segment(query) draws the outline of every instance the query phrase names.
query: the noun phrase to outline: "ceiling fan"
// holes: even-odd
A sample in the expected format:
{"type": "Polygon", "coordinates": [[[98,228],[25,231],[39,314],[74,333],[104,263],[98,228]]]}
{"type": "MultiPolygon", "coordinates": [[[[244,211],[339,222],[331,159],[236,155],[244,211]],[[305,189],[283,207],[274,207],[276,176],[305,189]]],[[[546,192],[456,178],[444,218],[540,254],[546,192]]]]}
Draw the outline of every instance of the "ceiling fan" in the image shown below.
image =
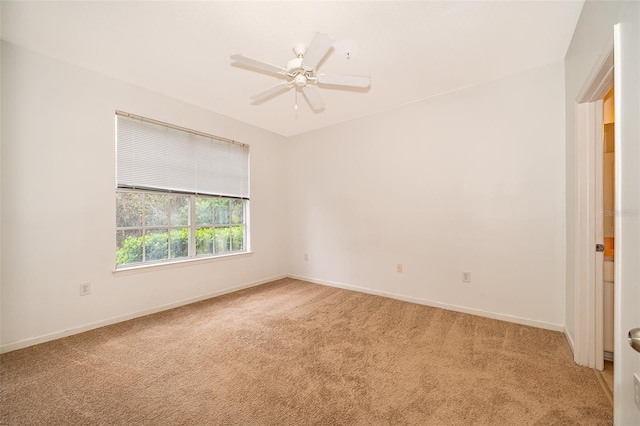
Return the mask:
{"type": "MultiPolygon", "coordinates": [[[[317,74],[316,69],[319,64],[328,53],[334,44],[334,40],[327,34],[317,33],[308,49],[304,44],[296,44],[293,49],[296,58],[289,61],[285,68],[248,57],[240,54],[232,55],[231,59],[252,68],[268,72],[282,78],[286,78],[286,81],[277,84],[258,94],[250,97],[256,102],[261,102],[294,88],[301,91],[313,110],[320,111],[324,109],[324,102],[318,90],[317,85],[359,88],[366,88],[370,86],[370,76],[358,76],[317,74]]],[[[346,55],[350,59],[351,52],[347,50],[346,55]]]]}

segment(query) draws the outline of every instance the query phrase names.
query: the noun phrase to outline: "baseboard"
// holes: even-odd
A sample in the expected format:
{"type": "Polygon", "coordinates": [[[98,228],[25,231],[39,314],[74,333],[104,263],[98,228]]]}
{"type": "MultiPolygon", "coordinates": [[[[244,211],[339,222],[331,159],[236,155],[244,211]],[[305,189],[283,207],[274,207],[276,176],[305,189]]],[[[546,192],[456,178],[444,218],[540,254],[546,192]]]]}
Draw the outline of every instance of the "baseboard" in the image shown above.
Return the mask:
{"type": "Polygon", "coordinates": [[[94,329],[121,322],[140,317],[186,305],[218,296],[263,284],[287,277],[287,275],[280,275],[219,290],[199,296],[167,304],[125,315],[115,317],[81,326],[75,327],[65,330],[51,333],[33,338],[7,343],[0,346],[0,353],[4,353],[20,349],[88,331],[94,329]]]}
{"type": "Polygon", "coordinates": [[[556,324],[504,314],[500,314],[492,312],[434,301],[423,299],[382,291],[340,283],[301,276],[289,274],[288,277],[313,283],[355,291],[363,293],[386,297],[403,301],[444,309],[474,315],[504,321],[544,329],[562,332],[565,330],[564,325],[556,324]]]}

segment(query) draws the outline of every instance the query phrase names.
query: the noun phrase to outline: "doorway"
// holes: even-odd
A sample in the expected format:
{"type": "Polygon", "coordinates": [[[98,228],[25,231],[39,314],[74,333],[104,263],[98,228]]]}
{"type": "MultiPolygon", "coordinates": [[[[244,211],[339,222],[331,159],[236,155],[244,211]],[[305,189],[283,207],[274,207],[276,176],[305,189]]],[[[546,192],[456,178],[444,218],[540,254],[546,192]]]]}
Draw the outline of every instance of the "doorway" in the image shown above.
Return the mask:
{"type": "Polygon", "coordinates": [[[605,145],[604,140],[604,101],[606,96],[613,87],[614,71],[613,43],[608,50],[604,52],[599,63],[578,96],[576,106],[576,192],[575,250],[576,254],[575,271],[575,324],[574,361],[578,364],[604,371],[604,321],[605,317],[604,248],[596,245],[604,245],[604,208],[603,177],[605,145]]]}
{"type": "Polygon", "coordinates": [[[574,274],[574,357],[575,363],[603,370],[603,289],[598,287],[602,271],[598,271],[598,257],[605,255],[595,250],[595,225],[603,222],[596,217],[603,212],[595,207],[597,198],[595,181],[596,169],[603,167],[602,158],[595,162],[595,157],[603,154],[602,147],[594,150],[595,144],[603,142],[602,106],[598,105],[613,85],[614,63],[613,49],[615,45],[615,208],[614,327],[614,425],[640,424],[639,388],[635,386],[640,380],[640,351],[630,338],[640,325],[640,310],[637,305],[640,298],[640,185],[640,131],[637,120],[640,115],[640,82],[637,78],[640,73],[640,5],[635,3],[613,28],[613,43],[596,59],[596,64],[576,98],[576,155],[575,238],[572,245],[575,253],[574,274]]]}
{"type": "Polygon", "coordinates": [[[614,387],[613,368],[614,352],[615,284],[614,272],[615,268],[615,178],[615,109],[614,105],[615,87],[612,87],[603,99],[603,154],[602,177],[600,181],[602,185],[603,235],[604,254],[603,275],[603,339],[604,361],[603,370],[600,374],[603,386],[608,395],[612,400],[614,387]]]}

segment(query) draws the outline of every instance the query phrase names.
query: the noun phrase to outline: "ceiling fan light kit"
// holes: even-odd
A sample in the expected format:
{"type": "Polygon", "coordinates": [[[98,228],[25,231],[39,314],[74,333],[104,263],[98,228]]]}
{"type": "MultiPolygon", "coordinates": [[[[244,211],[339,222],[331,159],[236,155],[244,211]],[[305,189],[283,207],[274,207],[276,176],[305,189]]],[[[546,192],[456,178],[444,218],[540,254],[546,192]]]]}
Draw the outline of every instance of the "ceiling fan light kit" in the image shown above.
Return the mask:
{"type": "Polygon", "coordinates": [[[319,112],[324,109],[324,103],[316,85],[328,85],[349,88],[366,88],[370,86],[370,77],[366,76],[333,75],[323,74],[316,74],[316,68],[329,52],[334,45],[339,46],[344,50],[346,58],[350,59],[357,50],[357,44],[351,40],[346,40],[342,42],[335,42],[328,34],[317,33],[308,49],[304,44],[296,44],[292,50],[297,57],[287,62],[286,68],[284,68],[239,54],[230,56],[232,60],[247,66],[270,73],[287,80],[271,87],[266,90],[250,97],[256,102],[262,102],[287,91],[293,88],[300,89],[314,111],[319,112]]]}

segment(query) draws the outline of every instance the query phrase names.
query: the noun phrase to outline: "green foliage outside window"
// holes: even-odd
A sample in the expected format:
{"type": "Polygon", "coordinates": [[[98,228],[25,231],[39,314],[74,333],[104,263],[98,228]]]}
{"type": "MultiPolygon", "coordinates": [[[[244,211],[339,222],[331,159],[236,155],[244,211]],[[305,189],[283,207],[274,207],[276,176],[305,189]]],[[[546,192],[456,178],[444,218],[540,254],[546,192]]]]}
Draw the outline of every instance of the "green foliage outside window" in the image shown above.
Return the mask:
{"type": "MultiPolygon", "coordinates": [[[[171,238],[169,244],[167,232],[155,233],[144,236],[129,236],[124,239],[116,254],[118,265],[143,262],[143,242],[145,247],[147,261],[169,259],[169,246],[171,246],[171,258],[188,257],[188,229],[184,228],[180,230],[171,230],[169,234],[171,238]]],[[[196,254],[202,254],[238,251],[243,249],[243,226],[215,228],[215,236],[212,228],[204,228],[196,230],[196,254]]]]}
{"type": "Polygon", "coordinates": [[[146,193],[131,191],[117,192],[116,206],[117,214],[117,237],[116,264],[120,265],[207,255],[244,250],[244,204],[242,200],[220,197],[146,193]],[[195,231],[195,253],[190,255],[189,250],[190,229],[195,231]],[[190,208],[195,208],[195,226],[190,225],[189,214],[190,208]]]}

